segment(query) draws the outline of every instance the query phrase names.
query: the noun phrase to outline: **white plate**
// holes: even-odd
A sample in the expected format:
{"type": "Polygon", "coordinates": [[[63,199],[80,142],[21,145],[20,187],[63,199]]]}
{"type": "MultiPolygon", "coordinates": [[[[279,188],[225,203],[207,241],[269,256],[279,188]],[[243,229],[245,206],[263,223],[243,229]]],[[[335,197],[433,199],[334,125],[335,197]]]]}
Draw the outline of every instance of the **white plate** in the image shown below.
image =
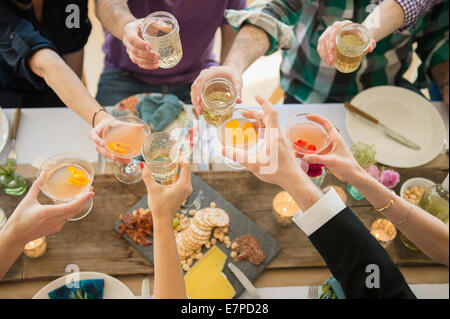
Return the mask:
{"type": "Polygon", "coordinates": [[[404,192],[409,188],[415,186],[428,188],[434,185],[435,183],[432,181],[428,179],[420,177],[414,177],[416,178],[411,178],[404,182],[401,187],[400,192],[400,197],[403,198],[404,192]]]}
{"type": "Polygon", "coordinates": [[[9,123],[7,118],[5,114],[0,107],[0,153],[2,152],[8,140],[9,134],[9,123]]]}
{"type": "Polygon", "coordinates": [[[360,141],[369,144],[375,144],[377,153],[376,158],[379,163],[394,167],[416,167],[427,163],[435,158],[443,149],[446,131],[442,118],[433,105],[423,97],[407,89],[390,86],[379,86],[363,91],[353,98],[351,103],[357,107],[378,119],[383,124],[408,138],[421,146],[421,151],[414,150],[399,143],[386,136],[380,127],[348,111],[346,115],[346,123],[348,132],[353,142],[360,141]]]}
{"type": "Polygon", "coordinates": [[[103,299],[134,299],[135,297],[133,293],[120,281],[108,275],[100,273],[94,272],[80,272],[78,273],[72,273],[65,276],[59,278],[53,281],[44,287],[38,292],[33,296],[33,299],[49,299],[48,293],[53,290],[58,288],[66,284],[66,280],[69,276],[72,280],[68,280],[71,282],[82,280],[91,279],[104,279],[104,288],[103,299]],[[71,278],[76,278],[75,281],[71,278]]]}

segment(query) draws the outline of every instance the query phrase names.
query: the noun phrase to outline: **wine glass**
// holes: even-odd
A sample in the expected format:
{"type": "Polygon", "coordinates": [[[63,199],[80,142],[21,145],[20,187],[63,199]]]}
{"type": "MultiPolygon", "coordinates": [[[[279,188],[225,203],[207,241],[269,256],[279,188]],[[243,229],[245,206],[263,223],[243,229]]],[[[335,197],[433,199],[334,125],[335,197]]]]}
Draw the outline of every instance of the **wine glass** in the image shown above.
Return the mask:
{"type": "Polygon", "coordinates": [[[330,145],[330,138],[325,128],[316,122],[312,121],[307,118],[308,113],[303,113],[292,116],[289,120],[287,126],[287,133],[295,152],[301,167],[307,173],[310,165],[302,159],[306,155],[313,155],[318,154],[325,150],[330,145]]]}
{"type": "Polygon", "coordinates": [[[142,154],[145,161],[150,167],[153,177],[157,182],[165,185],[169,185],[177,181],[179,174],[179,163],[180,149],[175,139],[168,132],[158,132],[147,137],[144,141],[142,148],[142,154]]]}
{"type": "MultiPolygon", "coordinates": [[[[81,197],[89,191],[94,178],[94,169],[87,159],[79,155],[70,153],[63,153],[52,156],[43,162],[37,174],[38,183],[40,190],[56,204],[68,203],[81,197]]],[[[87,216],[90,212],[93,206],[93,199],[91,198],[81,212],[69,221],[77,221],[87,216]]]]}
{"type": "MultiPolygon", "coordinates": [[[[256,155],[257,152],[263,140],[262,128],[263,128],[261,121],[254,118],[249,110],[241,108],[235,108],[231,115],[224,115],[218,122],[217,131],[218,139],[224,147],[238,148],[246,151],[246,155],[256,155]]],[[[246,169],[244,168],[246,167],[237,162],[232,160],[221,153],[224,164],[233,169],[238,170],[246,169]]],[[[244,159],[237,158],[238,161],[243,161],[244,159]]]]}
{"type": "Polygon", "coordinates": [[[116,162],[114,170],[116,178],[121,182],[127,184],[138,183],[142,177],[142,172],[140,168],[140,162],[134,158],[141,154],[142,145],[146,137],[151,134],[149,127],[144,121],[134,116],[123,116],[111,120],[105,128],[103,135],[104,140],[109,150],[117,157],[124,160],[128,160],[128,163],[122,163],[116,162]]]}

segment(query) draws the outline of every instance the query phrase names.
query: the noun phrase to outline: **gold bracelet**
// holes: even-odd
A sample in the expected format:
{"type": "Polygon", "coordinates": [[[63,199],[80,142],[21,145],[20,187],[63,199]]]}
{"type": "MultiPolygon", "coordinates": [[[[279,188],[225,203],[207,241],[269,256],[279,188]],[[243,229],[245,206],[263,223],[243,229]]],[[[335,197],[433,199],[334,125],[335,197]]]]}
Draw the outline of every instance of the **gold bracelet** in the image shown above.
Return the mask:
{"type": "Polygon", "coordinates": [[[398,227],[400,225],[408,219],[412,212],[413,206],[413,204],[410,204],[410,206],[408,214],[403,219],[396,223],[393,224],[398,227]]]}
{"type": "Polygon", "coordinates": [[[91,122],[93,129],[95,126],[95,119],[98,113],[99,113],[103,111],[107,113],[106,109],[102,107],[98,109],[93,115],[92,120],[92,124],[91,122]]]}
{"type": "Polygon", "coordinates": [[[376,211],[381,213],[382,212],[385,210],[389,209],[394,203],[394,199],[390,199],[390,200],[384,207],[380,208],[379,209],[375,208],[376,211]]]}

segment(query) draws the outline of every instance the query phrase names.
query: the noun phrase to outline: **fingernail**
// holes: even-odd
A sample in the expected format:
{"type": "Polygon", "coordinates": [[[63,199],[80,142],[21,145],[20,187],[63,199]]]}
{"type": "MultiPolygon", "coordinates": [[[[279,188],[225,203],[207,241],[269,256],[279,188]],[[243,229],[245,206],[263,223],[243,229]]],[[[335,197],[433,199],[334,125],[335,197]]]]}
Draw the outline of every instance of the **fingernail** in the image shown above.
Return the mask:
{"type": "Polygon", "coordinates": [[[140,168],[143,169],[144,169],[144,163],[142,162],[140,162],[140,168]]]}

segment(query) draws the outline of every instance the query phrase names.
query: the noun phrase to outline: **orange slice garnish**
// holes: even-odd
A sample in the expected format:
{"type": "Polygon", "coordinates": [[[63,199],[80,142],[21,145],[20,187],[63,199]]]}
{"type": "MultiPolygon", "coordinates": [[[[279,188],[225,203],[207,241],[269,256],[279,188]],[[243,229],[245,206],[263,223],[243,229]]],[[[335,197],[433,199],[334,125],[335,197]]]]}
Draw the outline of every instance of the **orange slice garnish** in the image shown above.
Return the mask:
{"type": "Polygon", "coordinates": [[[129,145],[124,143],[117,143],[111,142],[109,143],[108,144],[108,148],[112,151],[121,154],[126,154],[128,151],[129,150],[133,148],[129,145]]]}
{"type": "Polygon", "coordinates": [[[231,129],[235,129],[239,127],[239,121],[237,120],[232,120],[228,122],[227,122],[225,126],[226,128],[231,129]]]}
{"type": "Polygon", "coordinates": [[[85,186],[89,184],[90,183],[90,179],[86,177],[86,175],[84,171],[75,167],[69,165],[68,170],[70,174],[70,177],[67,182],[74,186],[85,186]]]}

